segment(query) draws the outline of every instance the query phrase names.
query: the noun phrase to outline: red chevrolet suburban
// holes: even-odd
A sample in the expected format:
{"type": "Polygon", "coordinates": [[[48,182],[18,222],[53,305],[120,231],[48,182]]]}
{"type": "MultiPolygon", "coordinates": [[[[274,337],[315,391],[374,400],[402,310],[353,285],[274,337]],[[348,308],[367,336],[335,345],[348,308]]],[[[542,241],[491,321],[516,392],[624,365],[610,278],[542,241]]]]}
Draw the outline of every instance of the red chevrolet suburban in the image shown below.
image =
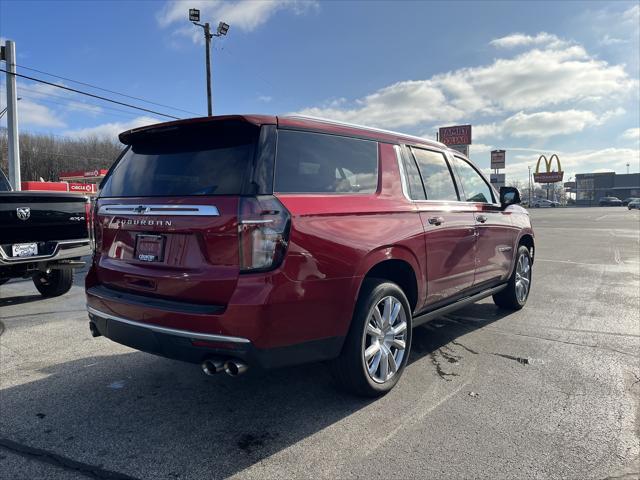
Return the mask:
{"type": "Polygon", "coordinates": [[[105,178],[93,212],[95,253],[85,282],[91,333],[143,351],[199,364],[205,373],[241,374],[248,368],[269,368],[327,359],[339,385],[359,395],[378,396],[394,388],[408,361],[413,327],[490,295],[501,309],[522,309],[530,290],[535,241],[528,213],[521,207],[518,189],[502,187],[499,196],[469,159],[437,142],[383,130],[306,117],[237,115],[182,120],[129,130],[119,136],[126,147],[105,178]]]}

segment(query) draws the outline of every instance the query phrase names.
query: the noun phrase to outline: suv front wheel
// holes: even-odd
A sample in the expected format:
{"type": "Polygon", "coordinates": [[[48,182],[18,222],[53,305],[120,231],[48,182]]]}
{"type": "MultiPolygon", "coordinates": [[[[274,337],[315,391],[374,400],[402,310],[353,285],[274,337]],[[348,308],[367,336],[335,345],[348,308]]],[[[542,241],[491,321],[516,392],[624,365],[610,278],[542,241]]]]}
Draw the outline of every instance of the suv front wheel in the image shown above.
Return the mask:
{"type": "Polygon", "coordinates": [[[332,371],[338,383],[342,388],[358,395],[373,397],[384,395],[393,388],[401,376],[407,363],[411,345],[411,310],[405,294],[395,283],[377,279],[369,279],[364,282],[356,307],[350,329],[340,356],[331,363],[332,371]]]}
{"type": "Polygon", "coordinates": [[[502,308],[512,310],[519,310],[523,308],[528,298],[531,286],[532,272],[532,263],[529,249],[525,245],[520,245],[518,249],[515,266],[506,288],[493,295],[494,304],[502,308]]]}

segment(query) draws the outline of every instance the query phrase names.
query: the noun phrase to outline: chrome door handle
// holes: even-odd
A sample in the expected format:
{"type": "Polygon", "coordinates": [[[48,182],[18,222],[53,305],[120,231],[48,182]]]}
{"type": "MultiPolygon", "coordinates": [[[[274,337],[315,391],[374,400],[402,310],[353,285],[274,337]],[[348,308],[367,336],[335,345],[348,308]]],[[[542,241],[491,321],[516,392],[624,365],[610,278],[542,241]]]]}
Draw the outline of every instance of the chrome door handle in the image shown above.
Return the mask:
{"type": "Polygon", "coordinates": [[[484,215],[478,215],[477,217],[476,215],[476,220],[481,223],[485,223],[487,221],[487,217],[484,215]]]}
{"type": "Polygon", "coordinates": [[[432,217],[428,219],[428,223],[432,225],[437,225],[435,226],[441,225],[445,221],[443,217],[432,217]]]}

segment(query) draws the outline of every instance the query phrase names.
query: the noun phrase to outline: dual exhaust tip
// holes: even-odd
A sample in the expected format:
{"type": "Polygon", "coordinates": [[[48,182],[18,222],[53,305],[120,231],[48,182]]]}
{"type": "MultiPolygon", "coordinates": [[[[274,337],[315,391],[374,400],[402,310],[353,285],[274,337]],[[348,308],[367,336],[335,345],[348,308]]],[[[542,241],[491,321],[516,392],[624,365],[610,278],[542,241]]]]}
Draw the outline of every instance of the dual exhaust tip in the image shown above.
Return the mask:
{"type": "Polygon", "coordinates": [[[208,359],[203,361],[201,365],[202,370],[206,375],[211,376],[224,371],[226,373],[230,376],[237,376],[243,374],[248,370],[248,366],[244,363],[237,360],[230,360],[224,361],[220,360],[208,359]]]}

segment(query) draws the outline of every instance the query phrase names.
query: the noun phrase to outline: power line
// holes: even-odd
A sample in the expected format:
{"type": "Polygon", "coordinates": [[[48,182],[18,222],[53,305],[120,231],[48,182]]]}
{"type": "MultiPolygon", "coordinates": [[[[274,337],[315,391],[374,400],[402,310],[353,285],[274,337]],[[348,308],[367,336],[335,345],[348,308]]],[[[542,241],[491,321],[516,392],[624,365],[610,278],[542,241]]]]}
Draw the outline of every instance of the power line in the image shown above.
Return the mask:
{"type": "Polygon", "coordinates": [[[202,114],[155,102],[138,97],[125,94],[93,85],[88,83],[75,80],[36,69],[16,64],[17,67],[49,76],[70,82],[85,86],[110,93],[133,99],[158,106],[195,115],[201,116],[202,114]]]}
{"type": "MultiPolygon", "coordinates": [[[[20,93],[19,96],[37,101],[55,103],[62,105],[62,103],[46,99],[41,97],[49,97],[58,98],[66,101],[66,103],[70,105],[72,103],[80,105],[85,105],[89,107],[95,107],[111,111],[123,113],[127,115],[137,115],[137,113],[122,109],[107,106],[95,103],[83,101],[75,100],[75,97],[62,95],[57,95],[50,92],[45,92],[23,86],[25,84],[18,84],[18,91],[21,92],[27,91],[33,93],[33,96],[20,93]]],[[[0,83],[0,88],[4,86],[4,84],[0,83]]]]}
{"type": "Polygon", "coordinates": [[[8,72],[6,69],[0,69],[0,72],[8,73],[12,75],[48,85],[65,90],[73,92],[95,98],[105,101],[146,112],[177,120],[181,119],[178,117],[133,105],[90,93],[79,90],[69,87],[57,84],[40,79],[17,73],[8,72]]]}
{"type": "Polygon", "coordinates": [[[58,95],[46,94],[35,90],[19,87],[19,91],[22,92],[26,91],[30,93],[20,93],[20,96],[37,102],[41,102],[55,104],[65,107],[66,110],[80,112],[84,112],[88,114],[92,114],[105,113],[92,110],[92,107],[107,110],[110,115],[114,115],[123,118],[130,118],[138,114],[135,112],[105,106],[87,102],[82,102],[58,95]],[[63,99],[65,101],[56,101],[49,98],[42,98],[45,97],[51,97],[63,99]],[[124,115],[128,115],[130,117],[124,117],[124,115]],[[120,112],[119,114],[111,112],[120,112]]]}

